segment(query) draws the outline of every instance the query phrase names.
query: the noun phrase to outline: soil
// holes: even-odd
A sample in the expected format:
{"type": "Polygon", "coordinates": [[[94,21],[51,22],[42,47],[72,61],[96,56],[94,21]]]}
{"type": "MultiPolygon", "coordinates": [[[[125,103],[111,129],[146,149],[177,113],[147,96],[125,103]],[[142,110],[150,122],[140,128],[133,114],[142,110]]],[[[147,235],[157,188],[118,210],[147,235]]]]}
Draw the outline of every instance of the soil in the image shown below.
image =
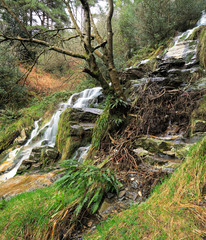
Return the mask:
{"type": "MultiPolygon", "coordinates": [[[[80,67],[81,63],[76,60],[74,61],[70,61],[68,64],[68,68],[72,68],[72,73],[69,74],[71,75],[65,74],[60,77],[54,74],[49,73],[42,70],[41,68],[34,66],[26,79],[21,80],[21,84],[23,84],[28,87],[35,92],[39,93],[43,93],[46,95],[59,91],[68,90],[74,90],[75,87],[80,84],[81,81],[85,79],[86,76],[82,71],[80,67]]],[[[22,73],[26,76],[30,70],[30,67],[26,67],[22,65],[20,65],[20,69],[22,73]]]]}

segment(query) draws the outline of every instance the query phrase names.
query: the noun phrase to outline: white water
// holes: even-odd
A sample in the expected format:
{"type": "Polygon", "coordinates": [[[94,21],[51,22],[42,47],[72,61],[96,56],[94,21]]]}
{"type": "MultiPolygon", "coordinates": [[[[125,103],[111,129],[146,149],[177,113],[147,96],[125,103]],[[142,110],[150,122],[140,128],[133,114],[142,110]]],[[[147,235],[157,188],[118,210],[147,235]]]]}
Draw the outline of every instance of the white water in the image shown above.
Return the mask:
{"type": "Polygon", "coordinates": [[[75,154],[73,158],[78,160],[78,162],[82,163],[85,159],[89,150],[89,149],[91,145],[87,145],[89,146],[83,147],[78,148],[78,149],[75,154]]]}
{"type": "Polygon", "coordinates": [[[184,32],[178,36],[176,41],[175,42],[174,46],[176,46],[180,41],[181,43],[182,39],[186,40],[190,37],[194,30],[200,27],[201,26],[206,25],[206,12],[204,11],[203,10],[202,15],[200,19],[197,23],[196,27],[195,27],[192,29],[190,29],[185,32],[184,32]]]}
{"type": "Polygon", "coordinates": [[[54,114],[50,120],[50,121],[45,124],[42,128],[39,128],[39,122],[42,120],[35,121],[34,126],[35,127],[31,134],[30,138],[25,145],[18,148],[10,152],[5,158],[4,163],[0,165],[0,172],[6,163],[12,163],[12,168],[10,164],[10,166],[6,173],[0,176],[0,182],[5,181],[10,178],[11,178],[15,175],[23,160],[28,159],[31,152],[34,147],[47,146],[54,147],[60,116],[65,109],[69,107],[78,108],[86,108],[96,99],[102,94],[102,87],[96,87],[94,88],[85,90],[80,93],[76,93],[72,95],[66,103],[60,103],[58,110],[54,114]]]}

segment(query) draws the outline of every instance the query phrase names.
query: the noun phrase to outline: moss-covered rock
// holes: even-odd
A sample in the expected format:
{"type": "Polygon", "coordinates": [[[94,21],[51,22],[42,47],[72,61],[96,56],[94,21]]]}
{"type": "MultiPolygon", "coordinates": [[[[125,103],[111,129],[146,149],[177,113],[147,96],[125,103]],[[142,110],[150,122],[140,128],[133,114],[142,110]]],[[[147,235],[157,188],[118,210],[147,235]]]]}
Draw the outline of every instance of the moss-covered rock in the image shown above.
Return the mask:
{"type": "Polygon", "coordinates": [[[206,69],[206,27],[202,28],[202,29],[200,33],[198,48],[199,57],[200,61],[200,65],[205,69],[206,69]]]}
{"type": "Polygon", "coordinates": [[[153,153],[161,152],[166,151],[170,151],[173,147],[175,144],[176,143],[169,142],[162,140],[154,138],[150,138],[146,136],[137,139],[134,144],[135,147],[141,147],[146,150],[153,153]]]}
{"type": "Polygon", "coordinates": [[[200,65],[204,68],[206,69],[206,26],[202,26],[194,30],[192,34],[189,39],[195,40],[193,39],[199,39],[198,50],[198,54],[200,62],[200,65]]]}
{"type": "Polygon", "coordinates": [[[59,151],[55,148],[47,146],[45,147],[39,147],[33,148],[31,153],[29,157],[29,159],[25,159],[22,163],[17,173],[20,174],[21,174],[28,170],[40,169],[44,169],[44,168],[53,164],[59,159],[60,155],[59,151]]]}
{"type": "Polygon", "coordinates": [[[99,115],[89,109],[84,111],[85,110],[69,108],[63,112],[60,118],[56,140],[56,145],[58,149],[62,154],[62,160],[66,159],[71,158],[74,153],[79,147],[84,146],[90,143],[91,142],[92,134],[92,130],[94,126],[93,122],[95,122],[99,115]]]}
{"type": "Polygon", "coordinates": [[[11,127],[7,128],[7,130],[3,133],[5,134],[0,137],[0,154],[11,146],[11,143],[12,145],[14,141],[20,134],[20,132],[15,124],[14,123],[11,127]]]}

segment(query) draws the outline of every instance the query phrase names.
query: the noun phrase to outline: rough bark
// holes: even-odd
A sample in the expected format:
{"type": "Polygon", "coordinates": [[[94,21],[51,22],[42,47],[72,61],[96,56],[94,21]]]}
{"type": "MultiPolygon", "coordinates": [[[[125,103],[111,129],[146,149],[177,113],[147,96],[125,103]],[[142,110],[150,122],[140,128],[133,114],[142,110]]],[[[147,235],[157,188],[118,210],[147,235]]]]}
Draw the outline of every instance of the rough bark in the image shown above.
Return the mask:
{"type": "Polygon", "coordinates": [[[116,69],[114,64],[113,53],[113,38],[112,23],[111,23],[114,11],[113,0],[108,0],[109,5],[109,9],[107,19],[107,35],[108,53],[108,67],[110,78],[114,88],[115,92],[121,97],[125,98],[122,88],[121,83],[120,85],[119,75],[116,69]]]}

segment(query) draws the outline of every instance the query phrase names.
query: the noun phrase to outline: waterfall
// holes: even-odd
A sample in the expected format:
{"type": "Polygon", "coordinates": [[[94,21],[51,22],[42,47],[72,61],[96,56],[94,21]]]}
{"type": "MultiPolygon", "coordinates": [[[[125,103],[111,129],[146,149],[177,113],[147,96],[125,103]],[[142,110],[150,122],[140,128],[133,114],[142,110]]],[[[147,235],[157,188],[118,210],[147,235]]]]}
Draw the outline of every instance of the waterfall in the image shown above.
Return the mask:
{"type": "Polygon", "coordinates": [[[163,60],[167,60],[169,58],[174,58],[178,59],[182,58],[185,60],[186,66],[191,66],[195,64],[196,63],[197,55],[197,50],[198,40],[188,40],[188,39],[191,35],[195,29],[199,28],[201,26],[206,24],[206,13],[204,10],[200,19],[197,23],[196,27],[195,27],[192,29],[187,30],[187,31],[182,33],[178,36],[175,38],[173,46],[171,48],[167,49],[167,51],[163,59],[163,60]]]}
{"type": "MultiPolygon", "coordinates": [[[[54,147],[55,143],[55,140],[57,132],[59,120],[61,115],[65,109],[69,107],[78,108],[88,108],[90,104],[94,102],[102,93],[102,87],[96,87],[91,89],[87,89],[81,92],[73,94],[66,103],[60,103],[57,111],[53,115],[49,122],[47,122],[41,129],[39,126],[40,119],[34,122],[34,128],[31,133],[30,137],[24,145],[12,151],[5,157],[4,162],[0,166],[0,171],[6,172],[0,176],[0,182],[5,181],[10,178],[11,178],[15,175],[23,160],[28,159],[30,155],[33,148],[43,146],[49,146],[54,147]],[[6,168],[7,165],[10,168],[6,168]]],[[[84,149],[87,150],[87,148],[84,149]]]]}
{"type": "Polygon", "coordinates": [[[174,45],[175,46],[180,42],[183,40],[181,39],[186,40],[190,37],[194,30],[200,27],[201,26],[206,25],[206,12],[204,11],[203,10],[202,15],[200,19],[197,23],[196,27],[195,27],[192,29],[187,30],[187,31],[180,34],[177,38],[174,45]]]}

